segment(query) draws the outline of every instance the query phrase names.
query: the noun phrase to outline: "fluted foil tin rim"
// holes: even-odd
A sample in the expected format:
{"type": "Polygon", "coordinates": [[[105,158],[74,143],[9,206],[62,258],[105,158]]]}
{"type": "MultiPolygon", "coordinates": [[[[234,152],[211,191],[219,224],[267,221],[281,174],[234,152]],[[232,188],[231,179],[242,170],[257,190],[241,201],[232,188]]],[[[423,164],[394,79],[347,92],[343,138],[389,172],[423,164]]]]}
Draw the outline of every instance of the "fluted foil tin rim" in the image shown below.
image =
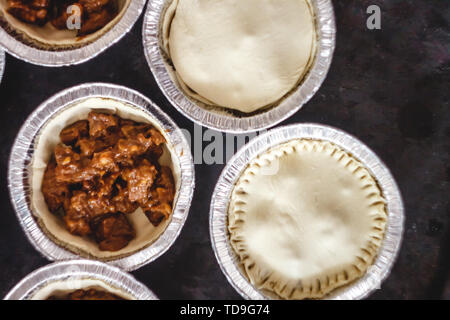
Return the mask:
{"type": "Polygon", "coordinates": [[[129,274],[116,267],[111,266],[97,261],[87,260],[69,260],[65,261],[56,262],[40,268],[32,272],[15,285],[4,298],[4,300],[30,300],[37,291],[54,282],[59,281],[83,279],[99,280],[104,282],[112,287],[130,295],[138,300],[159,300],[157,296],[148,288],[129,274]]]}
{"type": "Polygon", "coordinates": [[[147,0],[132,0],[122,18],[108,31],[93,42],[80,48],[68,50],[56,51],[51,51],[35,48],[24,43],[12,36],[4,29],[0,26],[0,44],[8,53],[21,60],[38,65],[52,67],[66,66],[79,64],[87,61],[95,57],[120,40],[125,34],[129,32],[136,22],[142,12],[147,0]]]}
{"type": "Polygon", "coordinates": [[[0,84],[1,82],[3,77],[5,66],[5,53],[4,51],[0,49],[0,84]]]}
{"type": "Polygon", "coordinates": [[[80,256],[60,246],[51,240],[40,227],[34,217],[30,203],[30,195],[31,191],[28,184],[28,166],[31,162],[33,155],[34,140],[42,127],[52,116],[72,103],[93,97],[109,98],[133,105],[151,116],[167,134],[168,141],[176,153],[180,167],[180,184],[178,198],[173,209],[170,223],[156,241],[150,245],[128,256],[105,262],[128,271],[134,270],[156,259],[168,250],[176,240],[183,227],[188,215],[195,185],[194,165],[189,145],[180,128],[155,104],[149,99],[138,92],[128,88],[116,85],[103,83],[86,83],[59,92],[41,104],[27,119],[17,135],[10,155],[8,171],[8,184],[11,202],[21,225],[28,239],[35,248],[48,259],[54,261],[80,258],[80,256]]]}
{"type": "Polygon", "coordinates": [[[273,126],[288,118],[298,111],[301,107],[311,99],[318,90],[325,79],[332,61],[335,45],[336,30],[334,12],[331,0],[311,0],[316,12],[316,25],[318,40],[315,60],[309,72],[297,90],[291,94],[277,106],[253,116],[241,118],[208,110],[197,104],[187,97],[172,80],[166,67],[160,46],[160,22],[167,0],[153,0],[148,3],[144,18],[143,33],[144,52],[148,63],[158,85],[166,97],[177,110],[196,123],[216,130],[233,133],[252,132],[273,126]]]}
{"type": "Polygon", "coordinates": [[[400,249],[404,225],[404,212],[402,198],[398,187],[388,168],[369,148],[356,138],[344,132],[334,128],[317,124],[296,124],[271,130],[259,136],[238,151],[230,160],[221,174],[215,188],[212,198],[210,209],[210,234],[212,246],[216,257],[223,272],[230,283],[243,298],[255,300],[270,299],[250,283],[240,270],[237,256],[230,245],[227,225],[228,207],[232,190],[239,177],[252,159],[271,148],[294,139],[302,138],[329,141],[339,146],[354,156],[367,167],[381,187],[382,192],[387,201],[388,219],[385,236],[377,257],[373,265],[363,277],[348,285],[337,289],[325,297],[325,299],[345,300],[362,299],[366,297],[380,286],[382,282],[389,274],[400,249]]]}

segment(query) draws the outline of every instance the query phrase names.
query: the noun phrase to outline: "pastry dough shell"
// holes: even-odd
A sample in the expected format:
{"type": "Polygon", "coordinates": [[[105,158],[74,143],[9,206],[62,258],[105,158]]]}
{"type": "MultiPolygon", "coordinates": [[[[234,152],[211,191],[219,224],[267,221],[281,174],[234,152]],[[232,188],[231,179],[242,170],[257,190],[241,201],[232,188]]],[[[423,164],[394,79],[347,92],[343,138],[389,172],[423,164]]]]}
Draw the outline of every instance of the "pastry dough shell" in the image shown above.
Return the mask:
{"type": "Polygon", "coordinates": [[[317,140],[297,139],[271,149],[254,159],[245,170],[234,187],[229,207],[228,224],[231,245],[238,257],[244,273],[256,288],[283,299],[321,298],[334,289],[347,284],[362,276],[372,264],[382,243],[387,219],[386,203],[376,181],[361,163],[333,143],[317,140]]]}
{"type": "MultiPolygon", "coordinates": [[[[88,98],[67,107],[54,116],[45,124],[36,140],[32,162],[30,166],[31,192],[31,205],[32,211],[43,231],[55,242],[61,246],[84,257],[92,257],[106,261],[116,259],[130,255],[151,244],[159,238],[169,223],[171,218],[164,220],[159,226],[155,227],[148,220],[140,207],[134,213],[126,215],[136,232],[136,237],[124,248],[116,252],[100,251],[97,243],[88,237],[82,237],[73,235],[68,232],[62,220],[50,212],[44,198],[41,188],[44,173],[55,147],[60,141],[59,134],[63,128],[79,120],[87,119],[89,112],[93,110],[98,110],[115,114],[122,118],[151,124],[158,128],[168,141],[167,135],[152,117],[140,109],[116,100],[101,98],[88,98]]],[[[176,190],[174,206],[177,200],[180,183],[180,169],[175,152],[167,142],[164,147],[164,152],[159,161],[162,165],[166,165],[171,167],[175,182],[176,190]]]]}

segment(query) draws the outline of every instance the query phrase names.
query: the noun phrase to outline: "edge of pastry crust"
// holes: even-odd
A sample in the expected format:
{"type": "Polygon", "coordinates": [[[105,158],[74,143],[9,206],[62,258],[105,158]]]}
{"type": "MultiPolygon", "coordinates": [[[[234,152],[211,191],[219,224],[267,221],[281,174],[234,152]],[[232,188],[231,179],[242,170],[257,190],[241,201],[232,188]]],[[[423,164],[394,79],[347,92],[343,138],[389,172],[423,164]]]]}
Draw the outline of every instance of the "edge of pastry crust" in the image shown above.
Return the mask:
{"type": "Polygon", "coordinates": [[[384,236],[387,219],[386,201],[377,182],[363,164],[341,148],[332,143],[327,141],[308,139],[295,139],[289,142],[276,146],[264,152],[251,161],[236,183],[232,193],[228,210],[228,226],[230,245],[237,256],[239,265],[246,278],[258,289],[270,296],[274,295],[278,298],[285,299],[317,299],[322,298],[335,289],[346,285],[362,277],[373,263],[381,246],[384,236]],[[266,168],[271,166],[274,160],[302,149],[308,151],[325,152],[337,161],[345,165],[345,168],[361,180],[361,186],[370,202],[370,212],[373,222],[373,226],[369,241],[365,247],[361,248],[359,256],[354,260],[351,269],[336,273],[331,276],[316,278],[314,282],[306,286],[291,283],[281,287],[273,281],[275,272],[269,273],[265,272],[251,259],[246,251],[246,244],[239,225],[244,224],[247,193],[244,186],[252,181],[253,177],[266,168]],[[261,281],[252,277],[256,272],[261,281]]]}

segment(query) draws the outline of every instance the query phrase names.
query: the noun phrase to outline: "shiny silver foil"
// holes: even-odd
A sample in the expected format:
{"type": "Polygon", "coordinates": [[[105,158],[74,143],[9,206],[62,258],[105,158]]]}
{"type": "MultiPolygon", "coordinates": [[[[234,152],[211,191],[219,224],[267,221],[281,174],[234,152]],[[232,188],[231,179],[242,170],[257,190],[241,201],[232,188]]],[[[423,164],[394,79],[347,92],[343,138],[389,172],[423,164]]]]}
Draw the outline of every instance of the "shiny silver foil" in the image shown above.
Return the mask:
{"type": "Polygon", "coordinates": [[[117,42],[128,32],[129,32],[139,17],[145,5],[146,0],[132,0],[124,15],[112,29],[93,42],[80,48],[68,50],[56,51],[51,51],[34,48],[18,40],[0,27],[0,45],[10,54],[21,60],[38,65],[53,67],[73,65],[82,63],[95,57],[117,42]]]}
{"type": "Polygon", "coordinates": [[[189,145],[180,129],[158,106],[141,94],[125,87],[110,84],[98,83],[88,83],[67,89],[53,96],[39,106],[28,118],[20,130],[16,138],[10,155],[8,173],[8,183],[11,201],[21,225],[31,244],[49,260],[65,260],[78,258],[79,256],[52,241],[39,226],[33,214],[30,203],[29,168],[33,155],[35,139],[38,135],[40,130],[49,119],[60,110],[73,103],[91,97],[99,97],[115,99],[132,105],[150,114],[165,132],[168,139],[167,143],[172,147],[176,154],[180,167],[180,185],[177,199],[175,199],[171,220],[166,229],[157,240],[150,245],[128,256],[108,261],[108,263],[126,270],[134,270],[154,260],[167,251],[177,238],[187,218],[193,194],[195,183],[194,167],[189,145]]]}
{"type": "Polygon", "coordinates": [[[4,51],[0,49],[0,82],[1,82],[3,75],[5,67],[5,53],[4,51]]]}
{"type": "Polygon", "coordinates": [[[38,290],[53,282],[68,280],[86,279],[103,281],[104,283],[133,297],[137,300],[158,300],[155,294],[144,285],[136,280],[134,277],[118,268],[97,261],[81,260],[73,260],[69,261],[63,261],[50,264],[31,273],[19,282],[4,298],[4,300],[30,300],[38,290]]]}
{"type": "Polygon", "coordinates": [[[373,265],[363,277],[346,286],[337,289],[331,292],[325,299],[362,299],[380,287],[382,281],[389,275],[400,248],[403,233],[404,217],[403,203],[399,189],[389,170],[383,163],[370,149],[357,139],[337,129],[317,124],[298,124],[274,129],[254,139],[248,144],[238,151],[225,167],[218,181],[212,197],[210,212],[210,234],[213,248],[217,259],[221,268],[231,285],[246,299],[270,299],[250,283],[241,271],[238,258],[229,244],[228,225],[228,209],[231,193],[237,180],[248,165],[249,161],[270,148],[297,138],[305,138],[329,141],[344,149],[361,162],[371,173],[378,183],[387,202],[388,219],[385,236],[377,257],[373,265]]]}
{"type": "Polygon", "coordinates": [[[301,85],[277,106],[252,116],[240,117],[205,109],[187,96],[172,80],[166,67],[166,62],[161,50],[161,25],[166,7],[171,2],[166,0],[151,0],[148,4],[144,19],[143,34],[144,51],[151,70],[160,88],[174,107],[187,117],[198,124],[217,130],[235,133],[251,132],[274,126],[297,112],[318,90],[325,78],[330,66],[335,46],[335,36],[336,30],[334,13],[331,0],[311,0],[315,13],[317,36],[317,48],[315,60],[309,72],[305,77],[301,85]]]}

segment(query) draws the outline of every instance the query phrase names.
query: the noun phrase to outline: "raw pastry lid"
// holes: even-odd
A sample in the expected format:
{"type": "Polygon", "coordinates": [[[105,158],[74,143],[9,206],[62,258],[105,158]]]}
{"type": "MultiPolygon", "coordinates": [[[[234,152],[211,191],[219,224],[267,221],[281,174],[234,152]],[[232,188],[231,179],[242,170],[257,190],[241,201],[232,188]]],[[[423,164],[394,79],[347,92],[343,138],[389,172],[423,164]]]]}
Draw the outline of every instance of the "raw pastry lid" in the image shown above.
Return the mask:
{"type": "Polygon", "coordinates": [[[228,210],[232,191],[237,181],[252,159],[272,148],[295,139],[310,139],[328,141],[338,146],[359,160],[369,171],[378,183],[386,200],[388,218],[385,235],[377,257],[372,266],[364,276],[348,285],[335,290],[325,298],[329,299],[362,299],[375,290],[380,288],[381,282],[389,275],[400,248],[403,233],[404,215],[403,203],[397,184],[388,169],[383,163],[370,149],[357,139],[337,129],[322,125],[314,124],[297,124],[274,129],[254,139],[238,151],[225,167],[216,185],[212,198],[210,210],[210,232],[212,245],[217,259],[222,270],[232,286],[245,298],[256,300],[278,298],[263,290],[259,290],[252,285],[243,274],[238,258],[230,244],[228,230],[228,210]]]}
{"type": "Polygon", "coordinates": [[[164,31],[165,26],[164,17],[171,2],[162,0],[154,0],[149,2],[145,16],[143,30],[144,51],[148,63],[160,88],[175,108],[196,123],[216,130],[237,133],[251,132],[270,127],[288,118],[300,109],[317,91],[325,78],[332,60],[335,44],[335,36],[336,28],[331,0],[309,0],[314,8],[317,37],[317,48],[314,62],[301,85],[289,95],[276,107],[253,114],[241,115],[237,116],[221,109],[210,108],[205,104],[191,98],[185,93],[168,63],[167,55],[163,52],[168,49],[164,47],[164,31]]]}

